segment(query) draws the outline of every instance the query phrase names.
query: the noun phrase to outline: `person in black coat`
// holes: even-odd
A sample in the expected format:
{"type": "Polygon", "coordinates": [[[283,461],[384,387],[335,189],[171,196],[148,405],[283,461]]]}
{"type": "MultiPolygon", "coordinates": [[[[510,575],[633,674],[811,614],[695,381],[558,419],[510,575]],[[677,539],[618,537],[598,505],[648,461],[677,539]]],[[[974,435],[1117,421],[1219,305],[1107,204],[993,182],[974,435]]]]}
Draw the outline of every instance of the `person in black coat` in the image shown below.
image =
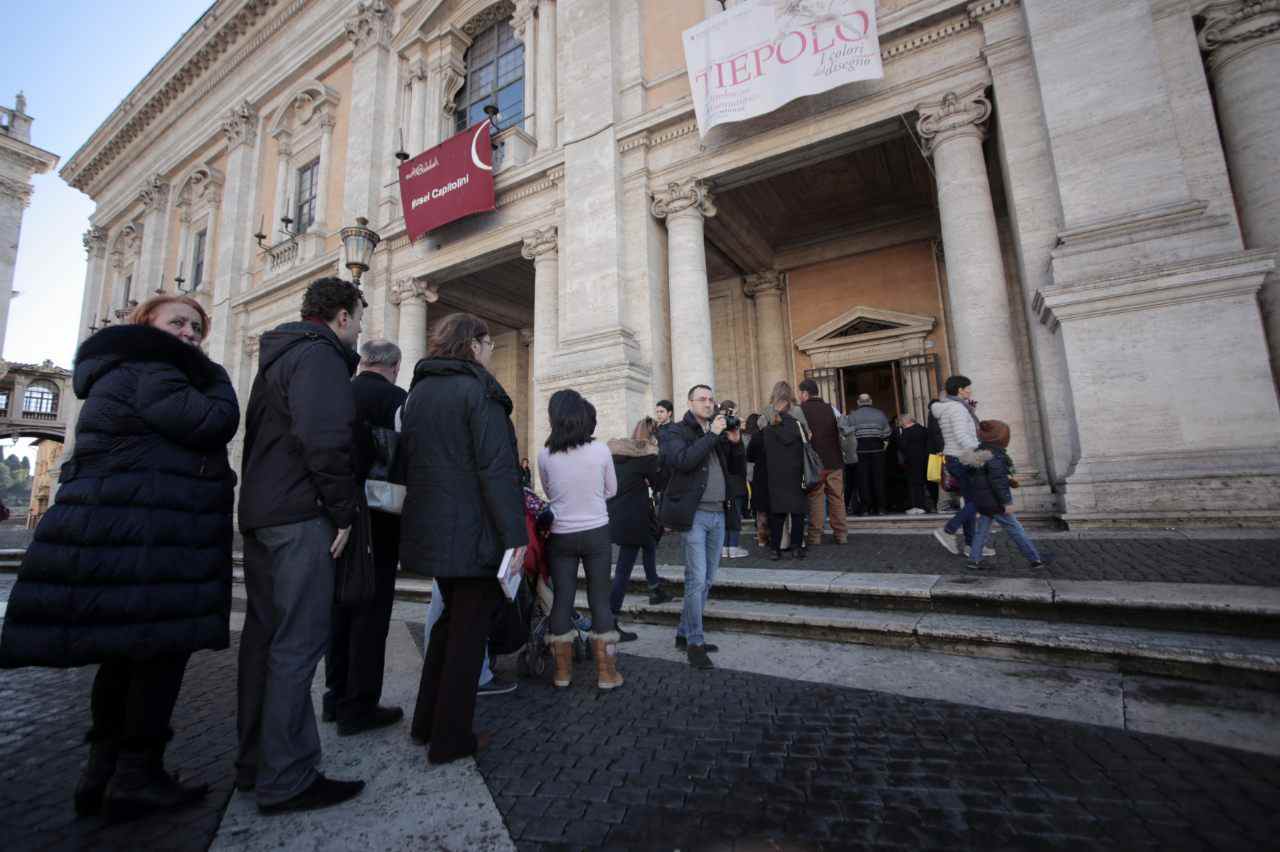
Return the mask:
{"type": "MultiPolygon", "coordinates": [[[[369,518],[374,574],[374,599],[358,606],[334,606],[330,642],[325,662],[326,690],[323,700],[323,720],[337,722],[339,735],[347,736],[391,724],[404,717],[401,707],[380,707],[385,667],[385,648],[394,600],[396,570],[399,559],[400,516],[371,509],[369,518]]],[[[362,345],[359,372],[351,382],[356,412],[356,476],[362,487],[378,459],[378,446],[387,446],[374,440],[374,429],[396,432],[396,416],[408,393],[394,384],[400,367],[401,351],[396,344],[385,340],[369,340],[362,345]]],[[[380,461],[388,465],[392,459],[385,458],[380,461]]]]}
{"type": "MultiPolygon", "coordinates": [[[[614,464],[618,493],[607,501],[611,542],[619,547],[610,599],[611,610],[616,616],[620,613],[625,594],[637,556],[642,554],[645,573],[650,592],[650,604],[655,605],[671,600],[672,596],[663,587],[656,568],[656,552],[658,523],[651,491],[657,488],[660,467],[657,437],[657,425],[653,418],[645,417],[636,424],[631,438],[609,440],[608,445],[614,464]]],[[[637,635],[619,629],[624,642],[637,635]]]]}
{"type": "Polygon", "coordinates": [[[0,666],[73,667],[99,663],[91,697],[90,757],[75,794],[76,811],[84,815],[104,808],[109,818],[125,818],[186,804],[202,797],[208,788],[181,785],[163,770],[163,752],[172,734],[169,723],[190,654],[201,649],[221,650],[229,647],[235,474],[228,464],[227,447],[239,425],[239,405],[226,371],[199,351],[209,323],[202,307],[190,297],[158,296],[135,309],[130,324],[105,328],[82,343],[75,362],[74,391],[83,402],[72,457],[62,468],[56,502],[40,521],[9,599],[0,649],[0,666]]]}
{"type": "Polygon", "coordinates": [[[470,314],[458,313],[444,317],[432,332],[429,356],[418,363],[403,414],[399,453],[405,476],[406,496],[402,515],[401,562],[434,577],[443,597],[444,611],[430,632],[411,732],[416,741],[429,744],[428,759],[439,764],[472,755],[488,743],[488,734],[477,737],[473,730],[476,690],[492,615],[505,596],[496,578],[506,549],[520,549],[514,558],[523,561],[523,548],[528,544],[516,438],[510,418],[513,407],[508,395],[487,368],[494,348],[486,322],[470,314]]]}
{"type": "Polygon", "coordinates": [[[927,428],[921,425],[909,414],[902,414],[899,419],[899,425],[896,437],[897,452],[907,480],[911,507],[907,514],[920,514],[928,511],[928,500],[926,487],[926,473],[929,451],[930,436],[927,428]]]}
{"type": "Polygon", "coordinates": [[[809,500],[803,487],[804,471],[804,438],[800,431],[806,427],[793,415],[794,396],[790,384],[784,381],[776,384],[771,395],[770,405],[774,413],[772,420],[762,429],[760,461],[767,468],[770,545],[773,550],[772,559],[782,559],[781,541],[784,525],[789,515],[791,521],[791,544],[797,558],[807,557],[804,522],[809,500]]]}

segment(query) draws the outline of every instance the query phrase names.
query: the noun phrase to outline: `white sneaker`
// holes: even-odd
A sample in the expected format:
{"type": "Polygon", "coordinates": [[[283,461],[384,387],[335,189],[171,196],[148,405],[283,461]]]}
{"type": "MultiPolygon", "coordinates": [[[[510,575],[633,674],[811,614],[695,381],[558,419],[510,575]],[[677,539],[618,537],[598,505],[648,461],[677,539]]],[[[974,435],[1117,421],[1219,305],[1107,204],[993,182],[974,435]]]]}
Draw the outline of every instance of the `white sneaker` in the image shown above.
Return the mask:
{"type": "Polygon", "coordinates": [[[949,552],[954,555],[959,555],[960,551],[954,535],[946,532],[945,529],[936,529],[933,534],[936,540],[949,552]]]}
{"type": "MultiPolygon", "coordinates": [[[[984,545],[982,552],[983,557],[991,557],[996,555],[994,548],[984,545]]],[[[963,547],[963,554],[966,558],[971,556],[971,548],[967,545],[963,547]]]]}
{"type": "Polygon", "coordinates": [[[741,558],[751,555],[747,549],[740,547],[731,547],[729,550],[729,558],[741,558]]]}
{"type": "Polygon", "coordinates": [[[917,507],[913,507],[913,508],[906,510],[905,514],[910,515],[918,515],[926,513],[923,509],[917,507]]]}
{"type": "Polygon", "coordinates": [[[731,558],[730,555],[730,548],[726,547],[722,547],[721,555],[721,559],[731,558]]]}

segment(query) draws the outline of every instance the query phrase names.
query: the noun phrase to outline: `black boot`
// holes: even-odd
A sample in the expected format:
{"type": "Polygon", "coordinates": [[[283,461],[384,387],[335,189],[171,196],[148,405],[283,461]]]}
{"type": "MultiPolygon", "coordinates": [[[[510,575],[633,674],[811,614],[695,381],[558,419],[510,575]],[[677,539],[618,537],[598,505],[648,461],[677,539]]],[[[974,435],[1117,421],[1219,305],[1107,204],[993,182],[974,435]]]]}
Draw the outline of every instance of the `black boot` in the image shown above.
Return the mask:
{"type": "Polygon", "coordinates": [[[107,785],[103,803],[104,816],[111,822],[119,822],[137,818],[159,811],[175,810],[203,798],[208,792],[208,784],[193,786],[182,785],[175,777],[168,774],[163,767],[164,745],[160,745],[141,750],[120,750],[116,771],[107,785]]]}
{"type": "Polygon", "coordinates": [[[805,559],[807,556],[807,547],[803,544],[796,550],[795,558],[800,559],[805,559]]]}
{"type": "Polygon", "coordinates": [[[775,547],[772,551],[770,558],[774,561],[780,561],[783,557],[781,549],[775,547]]]}
{"type": "Polygon", "coordinates": [[[75,792],[74,801],[76,813],[82,816],[98,814],[101,808],[104,794],[109,782],[115,771],[119,752],[115,742],[91,742],[88,761],[82,772],[75,792]]]}

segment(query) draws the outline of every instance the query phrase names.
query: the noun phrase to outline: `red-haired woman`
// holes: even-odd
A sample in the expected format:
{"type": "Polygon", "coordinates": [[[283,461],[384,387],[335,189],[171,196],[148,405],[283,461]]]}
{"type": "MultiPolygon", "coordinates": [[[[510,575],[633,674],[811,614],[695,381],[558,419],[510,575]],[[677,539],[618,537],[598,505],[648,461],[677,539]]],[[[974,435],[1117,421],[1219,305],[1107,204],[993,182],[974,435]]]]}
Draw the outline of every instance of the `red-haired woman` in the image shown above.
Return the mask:
{"type": "Polygon", "coordinates": [[[203,797],[208,785],[184,786],[163,770],[163,754],[171,735],[170,720],[190,654],[200,649],[227,649],[229,642],[233,494],[236,478],[228,464],[227,446],[238,428],[239,407],[226,371],[199,350],[210,324],[203,308],[188,296],[161,295],[136,308],[127,324],[104,328],[81,344],[74,366],[74,391],[82,401],[73,456],[63,465],[56,502],[39,523],[9,601],[0,648],[0,666],[70,667],[99,664],[91,695],[90,757],[75,794],[76,810],[82,814],[104,809],[109,819],[123,819],[182,806],[203,797]]]}

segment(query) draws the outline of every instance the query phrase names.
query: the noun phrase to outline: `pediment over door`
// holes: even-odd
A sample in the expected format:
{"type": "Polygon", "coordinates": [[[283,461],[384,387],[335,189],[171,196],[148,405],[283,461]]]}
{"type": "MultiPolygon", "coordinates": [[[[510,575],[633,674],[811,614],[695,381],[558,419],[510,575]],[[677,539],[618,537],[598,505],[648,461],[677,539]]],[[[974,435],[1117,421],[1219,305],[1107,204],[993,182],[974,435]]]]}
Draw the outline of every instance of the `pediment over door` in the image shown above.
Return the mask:
{"type": "Polygon", "coordinates": [[[926,339],[938,322],[935,317],[909,314],[864,306],[856,306],[795,340],[796,347],[810,357],[815,367],[839,367],[893,360],[926,353],[926,339]]]}

